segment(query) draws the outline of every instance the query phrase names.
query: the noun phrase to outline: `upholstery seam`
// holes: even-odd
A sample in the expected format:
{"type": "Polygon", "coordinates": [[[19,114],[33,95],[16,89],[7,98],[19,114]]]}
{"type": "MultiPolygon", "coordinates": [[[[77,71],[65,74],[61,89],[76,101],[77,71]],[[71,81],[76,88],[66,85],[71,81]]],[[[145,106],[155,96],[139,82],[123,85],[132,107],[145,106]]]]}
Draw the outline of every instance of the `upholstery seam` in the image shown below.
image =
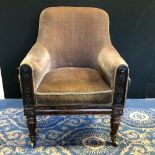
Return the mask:
{"type": "Polygon", "coordinates": [[[39,95],[92,95],[99,94],[108,93],[112,93],[115,91],[111,90],[106,90],[108,91],[102,91],[92,92],[84,93],[80,92],[74,93],[66,93],[68,92],[61,93],[57,93],[55,92],[56,93],[52,92],[46,93],[41,93],[37,92],[34,94],[39,95]]]}

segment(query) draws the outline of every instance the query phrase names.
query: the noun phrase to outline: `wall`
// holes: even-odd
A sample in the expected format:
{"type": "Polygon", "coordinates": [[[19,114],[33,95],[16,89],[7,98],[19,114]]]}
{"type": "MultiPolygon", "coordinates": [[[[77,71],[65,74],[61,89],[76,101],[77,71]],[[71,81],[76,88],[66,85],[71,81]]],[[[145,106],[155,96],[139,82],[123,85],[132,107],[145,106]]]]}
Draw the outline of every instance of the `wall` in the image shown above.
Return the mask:
{"type": "Polygon", "coordinates": [[[26,54],[30,49],[36,40],[38,27],[38,21],[40,12],[45,8],[51,6],[91,6],[101,8],[106,10],[109,14],[111,23],[110,27],[111,37],[114,45],[118,50],[122,56],[126,59],[130,67],[130,74],[132,79],[132,83],[129,89],[128,97],[136,98],[155,97],[155,56],[155,19],[154,21],[155,13],[155,1],[153,0],[109,0],[10,0],[1,0],[0,5],[0,66],[1,66],[5,92],[6,97],[10,98],[14,98],[21,97],[17,75],[18,75],[18,68],[19,64],[26,54]]]}
{"type": "Polygon", "coordinates": [[[2,81],[1,74],[1,68],[0,71],[0,99],[4,99],[4,93],[2,81]]]}

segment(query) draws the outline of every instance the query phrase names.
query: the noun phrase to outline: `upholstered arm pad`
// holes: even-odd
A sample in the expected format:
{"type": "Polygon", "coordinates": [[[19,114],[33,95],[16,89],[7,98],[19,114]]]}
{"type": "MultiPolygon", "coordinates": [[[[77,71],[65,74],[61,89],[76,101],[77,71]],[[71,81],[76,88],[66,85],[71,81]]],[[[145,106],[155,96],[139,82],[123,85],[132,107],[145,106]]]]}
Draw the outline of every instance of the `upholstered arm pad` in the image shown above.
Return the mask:
{"type": "Polygon", "coordinates": [[[51,65],[50,56],[46,48],[41,44],[37,42],[32,48],[23,60],[20,65],[20,69],[23,67],[21,66],[28,65],[32,71],[32,80],[34,92],[36,90],[39,84],[43,78],[46,73],[50,70],[51,65]]]}
{"type": "Polygon", "coordinates": [[[121,65],[128,67],[127,63],[124,60],[119,54],[114,47],[110,46],[108,47],[103,48],[99,54],[98,58],[98,62],[101,69],[103,75],[108,83],[111,87],[112,88],[116,87],[115,86],[116,74],[116,70],[117,72],[118,67],[123,66],[121,65]]]}

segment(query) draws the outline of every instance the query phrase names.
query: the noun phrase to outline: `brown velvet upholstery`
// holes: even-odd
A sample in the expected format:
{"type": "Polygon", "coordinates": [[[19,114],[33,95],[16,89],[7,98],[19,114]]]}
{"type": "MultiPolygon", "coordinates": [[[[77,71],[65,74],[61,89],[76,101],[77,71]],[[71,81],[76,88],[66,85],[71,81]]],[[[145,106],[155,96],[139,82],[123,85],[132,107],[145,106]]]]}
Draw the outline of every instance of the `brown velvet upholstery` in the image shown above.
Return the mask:
{"type": "MultiPolygon", "coordinates": [[[[76,91],[71,88],[70,81],[65,85],[60,87],[60,84],[56,84],[53,86],[52,80],[49,79],[54,77],[55,69],[65,67],[87,67],[101,71],[102,77],[103,75],[102,82],[105,83],[104,78],[111,88],[114,89],[115,73],[118,66],[123,64],[127,66],[126,62],[123,60],[114,48],[111,43],[109,33],[109,21],[107,13],[105,11],[95,8],[73,7],[52,7],[44,10],[40,17],[39,32],[37,41],[20,65],[26,64],[30,65],[32,69],[33,73],[33,78],[34,92],[36,95],[38,103],[45,103],[51,101],[51,104],[63,102],[87,102],[91,100],[96,102],[100,101],[102,103],[105,101],[111,101],[112,95],[107,97],[107,92],[105,96],[105,100],[101,94],[93,95],[86,95],[85,100],[83,94],[85,94],[84,83],[79,85],[80,88],[76,91]],[[69,96],[64,98],[57,95],[57,97],[48,95],[41,95],[48,92],[54,92],[57,86],[57,92],[61,92],[63,94],[62,88],[65,90],[69,88],[69,93],[73,90],[72,95],[69,96]],[[81,94],[76,97],[73,94],[77,94],[80,89],[81,90],[81,94]],[[46,91],[45,85],[48,86],[46,91]],[[43,78],[41,85],[40,83],[43,78]]],[[[76,79],[78,73],[69,73],[65,72],[65,77],[67,73],[69,79],[75,74],[76,74],[75,79],[76,79]]],[[[107,89],[107,85],[103,85],[102,90],[107,89]]],[[[87,93],[93,91],[92,85],[88,88],[91,88],[87,93]]],[[[92,76],[90,73],[86,76],[92,76]]],[[[60,80],[63,81],[63,78],[60,80]]],[[[88,77],[91,79],[92,77],[88,77]]]]}
{"type": "Polygon", "coordinates": [[[116,71],[119,66],[124,65],[128,67],[128,66],[124,59],[121,58],[121,57],[114,47],[111,45],[112,46],[107,46],[103,48],[99,54],[98,58],[98,62],[102,71],[101,72],[109,85],[114,89],[115,85],[115,77],[116,71]]]}
{"type": "Polygon", "coordinates": [[[86,68],[64,67],[66,68],[60,68],[46,74],[36,92],[37,103],[40,104],[45,103],[43,104],[50,105],[55,105],[67,103],[97,103],[103,103],[101,104],[108,103],[112,103],[112,97],[113,91],[104,81],[100,74],[95,70],[87,68],[86,68]]]}
{"type": "Polygon", "coordinates": [[[98,59],[97,58],[99,53],[104,46],[111,43],[109,33],[109,21],[107,13],[104,11],[96,8],[74,7],[54,7],[52,8],[48,8],[43,11],[40,17],[39,31],[38,36],[37,42],[41,43],[48,50],[52,60],[51,69],[55,68],[64,67],[85,67],[96,68],[98,63],[98,59]]]}

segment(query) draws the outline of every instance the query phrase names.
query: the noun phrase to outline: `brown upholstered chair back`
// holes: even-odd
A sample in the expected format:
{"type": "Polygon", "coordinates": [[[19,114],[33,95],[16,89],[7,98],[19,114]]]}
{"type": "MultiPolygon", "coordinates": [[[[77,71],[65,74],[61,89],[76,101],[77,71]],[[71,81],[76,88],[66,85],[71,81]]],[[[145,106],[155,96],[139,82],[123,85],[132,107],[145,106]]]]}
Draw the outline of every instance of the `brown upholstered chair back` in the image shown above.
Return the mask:
{"type": "Polygon", "coordinates": [[[110,43],[109,26],[109,19],[107,14],[105,11],[95,8],[71,7],[52,7],[45,9],[42,13],[40,17],[39,32],[37,41],[44,45],[47,49],[51,57],[54,64],[51,66],[62,67],[68,67],[72,66],[77,67],[87,67],[96,68],[98,54],[102,48],[110,43]]]}

